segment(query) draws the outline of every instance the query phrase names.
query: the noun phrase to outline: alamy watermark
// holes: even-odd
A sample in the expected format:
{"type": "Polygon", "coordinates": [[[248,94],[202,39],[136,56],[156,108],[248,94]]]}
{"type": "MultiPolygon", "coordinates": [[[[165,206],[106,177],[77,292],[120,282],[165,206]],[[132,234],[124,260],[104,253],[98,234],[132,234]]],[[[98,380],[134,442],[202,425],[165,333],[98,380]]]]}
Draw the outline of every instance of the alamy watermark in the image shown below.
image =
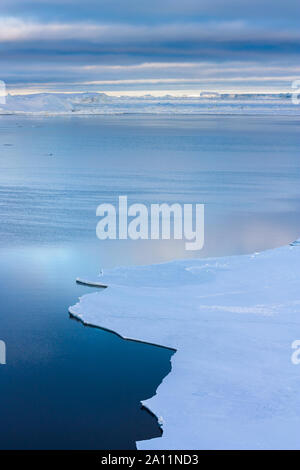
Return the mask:
{"type": "Polygon", "coordinates": [[[0,365],[2,365],[6,364],[6,345],[4,341],[0,340],[0,365]]]}
{"type": "Polygon", "coordinates": [[[292,89],[295,90],[292,94],[292,103],[296,105],[299,105],[300,103],[300,79],[299,79],[292,81],[292,89]]]}
{"type": "Polygon", "coordinates": [[[4,81],[0,80],[0,104],[6,104],[6,86],[4,81]]]}
{"type": "Polygon", "coordinates": [[[97,208],[96,213],[101,219],[98,223],[96,229],[97,236],[100,240],[111,239],[127,239],[136,240],[141,239],[145,240],[149,239],[154,240],[169,240],[172,238],[176,240],[185,240],[185,250],[201,250],[204,245],[204,204],[184,204],[174,203],[170,205],[166,203],[158,204],[150,204],[150,211],[146,205],[139,203],[128,205],[127,196],[123,195],[118,197],[118,209],[112,204],[106,203],[100,204],[97,208]]]}
{"type": "Polygon", "coordinates": [[[291,362],[295,365],[299,365],[300,363],[300,340],[294,340],[292,344],[291,343],[291,348],[295,350],[292,354],[291,357],[291,362]]]}

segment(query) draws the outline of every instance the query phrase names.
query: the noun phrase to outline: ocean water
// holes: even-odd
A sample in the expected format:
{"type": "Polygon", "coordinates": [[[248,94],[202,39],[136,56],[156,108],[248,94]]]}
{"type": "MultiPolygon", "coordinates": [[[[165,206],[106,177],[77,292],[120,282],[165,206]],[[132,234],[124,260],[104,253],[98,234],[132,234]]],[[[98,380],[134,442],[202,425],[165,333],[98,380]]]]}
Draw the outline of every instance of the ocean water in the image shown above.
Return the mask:
{"type": "Polygon", "coordinates": [[[192,256],[215,256],[244,253],[275,247],[297,238],[300,232],[299,206],[300,202],[299,117],[277,116],[97,116],[36,118],[9,116],[0,116],[0,215],[1,219],[0,240],[2,246],[57,246],[78,249],[86,257],[93,257],[98,267],[109,267],[121,264],[142,264],[192,256]],[[147,204],[159,202],[205,203],[205,247],[200,252],[186,252],[183,241],[98,241],[95,232],[97,222],[96,207],[103,202],[117,203],[118,195],[128,195],[128,203],[141,202],[147,204]]]}
{"type": "Polygon", "coordinates": [[[140,401],[154,395],[157,387],[170,370],[170,359],[172,354],[170,350],[132,341],[126,341],[116,335],[100,329],[88,327],[69,317],[67,308],[79,296],[93,290],[73,283],[79,259],[75,263],[59,250],[41,251],[26,249],[1,253],[0,281],[2,287],[0,293],[1,312],[0,317],[0,338],[6,342],[7,364],[0,367],[0,449],[136,449],[136,441],[160,436],[161,432],[156,418],[141,408],[140,401]]]}
{"type": "Polygon", "coordinates": [[[160,432],[156,419],[140,407],[140,401],[153,395],[162,379],[170,370],[171,351],[151,345],[125,341],[110,332],[87,327],[68,317],[68,306],[74,304],[79,296],[91,291],[88,287],[75,285],[76,276],[95,275],[100,269],[120,265],[153,263],[191,256],[215,256],[248,253],[278,246],[300,238],[300,191],[299,118],[290,116],[127,116],[40,117],[0,116],[0,275],[1,287],[0,338],[7,344],[7,364],[0,367],[0,448],[134,448],[136,441],[157,436],[160,432]],[[103,202],[117,203],[118,195],[127,195],[129,203],[142,202],[147,205],[158,202],[205,203],[205,248],[198,252],[187,252],[182,241],[166,240],[160,241],[100,240],[96,239],[96,207],[103,202]]]}

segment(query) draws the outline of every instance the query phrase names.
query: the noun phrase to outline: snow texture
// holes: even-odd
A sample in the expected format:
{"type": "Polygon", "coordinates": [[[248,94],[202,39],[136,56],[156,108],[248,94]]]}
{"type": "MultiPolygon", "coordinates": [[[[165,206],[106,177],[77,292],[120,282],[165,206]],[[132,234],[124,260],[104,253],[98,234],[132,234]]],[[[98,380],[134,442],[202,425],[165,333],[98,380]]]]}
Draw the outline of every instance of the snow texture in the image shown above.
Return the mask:
{"type": "Polygon", "coordinates": [[[300,367],[291,362],[293,340],[300,339],[300,242],[287,246],[251,255],[206,259],[185,260],[155,265],[112,269],[93,281],[110,287],[81,297],[79,302],[69,312],[87,324],[100,326],[116,332],[125,338],[130,338],[174,348],[176,352],[172,358],[172,370],[159,387],[155,396],[144,403],[163,423],[163,437],[137,443],[139,449],[299,449],[300,367]]]}

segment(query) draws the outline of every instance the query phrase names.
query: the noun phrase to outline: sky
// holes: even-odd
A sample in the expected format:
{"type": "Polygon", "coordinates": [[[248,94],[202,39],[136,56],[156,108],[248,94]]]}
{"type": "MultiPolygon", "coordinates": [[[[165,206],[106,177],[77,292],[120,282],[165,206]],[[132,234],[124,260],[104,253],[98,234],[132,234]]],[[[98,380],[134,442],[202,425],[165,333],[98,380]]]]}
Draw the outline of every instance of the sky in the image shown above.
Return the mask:
{"type": "Polygon", "coordinates": [[[9,93],[28,93],[45,91],[76,92],[98,91],[113,94],[139,94],[152,93],[197,94],[202,91],[269,92],[291,91],[292,81],[300,78],[300,0],[158,0],[0,0],[0,80],[4,81],[9,93]]]}

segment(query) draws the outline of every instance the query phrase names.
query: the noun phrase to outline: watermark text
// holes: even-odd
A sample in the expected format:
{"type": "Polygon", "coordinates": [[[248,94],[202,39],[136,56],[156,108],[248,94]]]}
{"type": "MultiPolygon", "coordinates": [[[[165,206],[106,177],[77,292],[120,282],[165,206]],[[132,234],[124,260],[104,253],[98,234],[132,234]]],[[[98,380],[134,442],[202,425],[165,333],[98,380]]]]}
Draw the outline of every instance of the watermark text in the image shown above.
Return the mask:
{"type": "Polygon", "coordinates": [[[2,365],[6,364],[6,345],[4,341],[0,340],[0,365],[2,365]]]}
{"type": "Polygon", "coordinates": [[[151,204],[149,210],[146,205],[139,203],[128,205],[127,196],[123,195],[118,197],[118,207],[116,208],[113,204],[105,203],[99,205],[96,211],[96,215],[101,218],[97,225],[96,232],[97,236],[100,240],[111,239],[118,239],[122,240],[127,239],[136,240],[141,239],[145,240],[149,239],[154,240],[169,240],[172,238],[176,240],[185,240],[185,250],[201,250],[204,245],[204,204],[184,204],[174,203],[170,205],[166,203],[158,204],[151,204]]]}
{"type": "Polygon", "coordinates": [[[300,103],[300,79],[299,79],[292,81],[292,89],[295,90],[292,94],[292,103],[296,105],[299,105],[300,103]]]}
{"type": "Polygon", "coordinates": [[[6,104],[6,86],[4,81],[0,80],[0,104],[6,104]]]}

